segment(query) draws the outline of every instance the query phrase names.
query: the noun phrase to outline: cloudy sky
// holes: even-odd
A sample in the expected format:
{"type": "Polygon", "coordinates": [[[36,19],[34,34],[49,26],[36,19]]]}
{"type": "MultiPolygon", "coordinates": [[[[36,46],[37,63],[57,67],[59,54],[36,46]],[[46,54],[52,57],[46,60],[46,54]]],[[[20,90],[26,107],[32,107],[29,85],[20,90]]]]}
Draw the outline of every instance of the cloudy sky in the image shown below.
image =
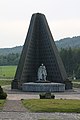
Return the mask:
{"type": "Polygon", "coordinates": [[[35,13],[39,12],[45,14],[46,17],[50,28],[53,36],[54,40],[59,40],[59,39],[67,37],[80,36],[80,0],[0,0],[0,48],[11,47],[22,45],[24,44],[25,39],[29,25],[30,20],[33,13],[35,13]]]}

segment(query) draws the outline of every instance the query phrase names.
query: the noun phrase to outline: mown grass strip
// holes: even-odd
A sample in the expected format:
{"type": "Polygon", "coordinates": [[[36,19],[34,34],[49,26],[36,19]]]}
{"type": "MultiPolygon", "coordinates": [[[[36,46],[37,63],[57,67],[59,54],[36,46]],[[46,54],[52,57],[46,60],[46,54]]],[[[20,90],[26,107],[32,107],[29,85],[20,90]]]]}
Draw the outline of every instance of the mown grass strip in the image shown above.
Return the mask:
{"type": "Polygon", "coordinates": [[[80,82],[73,82],[73,87],[76,88],[80,88],[80,82]]]}
{"type": "Polygon", "coordinates": [[[65,100],[61,99],[63,100],[57,99],[52,100],[54,99],[30,99],[28,100],[22,100],[23,105],[30,111],[33,112],[60,112],[75,113],[80,113],[80,100],[73,100],[71,99],[72,100],[67,99],[69,100],[65,100]]]}
{"type": "Polygon", "coordinates": [[[16,70],[17,66],[0,66],[0,78],[4,78],[2,79],[6,78],[4,79],[9,79],[12,78],[10,79],[14,78],[14,77],[16,70]]]}
{"type": "Polygon", "coordinates": [[[1,111],[4,105],[5,101],[6,100],[0,100],[0,109],[1,111]]]}
{"type": "Polygon", "coordinates": [[[0,80],[0,86],[10,85],[12,80],[11,79],[9,80],[0,80]]]}

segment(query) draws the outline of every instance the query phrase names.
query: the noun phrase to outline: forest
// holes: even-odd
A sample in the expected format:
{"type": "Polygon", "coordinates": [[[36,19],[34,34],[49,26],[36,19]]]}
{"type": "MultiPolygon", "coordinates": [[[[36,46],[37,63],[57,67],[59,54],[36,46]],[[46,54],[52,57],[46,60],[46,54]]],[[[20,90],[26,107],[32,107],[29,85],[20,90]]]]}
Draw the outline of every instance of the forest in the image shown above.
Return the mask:
{"type": "Polygon", "coordinates": [[[75,49],[74,47],[74,49],[70,48],[67,49],[61,48],[60,53],[61,58],[63,62],[65,68],[68,75],[68,77],[74,77],[72,78],[76,77],[78,80],[80,77],[80,48],[75,49]]]}
{"type": "Polygon", "coordinates": [[[17,65],[19,61],[20,55],[20,53],[10,53],[5,55],[0,55],[0,66],[15,65],[17,65]]]}
{"type": "MultiPolygon", "coordinates": [[[[66,48],[61,48],[59,52],[63,62],[65,68],[69,78],[70,77],[73,78],[71,77],[76,77],[78,80],[80,77],[80,48],[76,48],[76,50],[74,47],[74,49],[70,47],[71,48],[64,49],[66,48]]],[[[19,61],[20,55],[20,53],[11,53],[4,55],[0,55],[0,66],[6,66],[13,65],[17,65],[19,61]]]]}

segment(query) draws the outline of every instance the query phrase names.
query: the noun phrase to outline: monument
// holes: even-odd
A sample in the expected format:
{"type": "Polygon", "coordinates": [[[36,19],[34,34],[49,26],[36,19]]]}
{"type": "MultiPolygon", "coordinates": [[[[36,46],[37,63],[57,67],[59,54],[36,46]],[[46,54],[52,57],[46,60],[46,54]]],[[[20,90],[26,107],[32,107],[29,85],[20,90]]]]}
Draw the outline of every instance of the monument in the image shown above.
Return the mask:
{"type": "Polygon", "coordinates": [[[58,91],[60,86],[60,90],[63,85],[63,91],[65,86],[65,89],[72,89],[72,84],[69,80],[67,76],[66,72],[61,59],[59,55],[58,51],[51,33],[46,19],[45,15],[44,15],[40,13],[35,13],[37,14],[33,14],[31,20],[27,35],[25,41],[21,55],[17,69],[14,79],[12,82],[12,89],[21,89],[25,91],[38,91],[43,90],[41,91],[46,91],[47,89],[44,90],[45,87],[49,89],[48,90],[54,91],[56,90],[53,90],[58,88],[57,92],[58,91]],[[38,86],[39,88],[39,90],[35,87],[38,86]],[[46,82],[49,81],[49,83],[46,82]],[[31,89],[30,87],[31,85],[31,89]],[[29,90],[30,89],[32,90],[29,90]]]}

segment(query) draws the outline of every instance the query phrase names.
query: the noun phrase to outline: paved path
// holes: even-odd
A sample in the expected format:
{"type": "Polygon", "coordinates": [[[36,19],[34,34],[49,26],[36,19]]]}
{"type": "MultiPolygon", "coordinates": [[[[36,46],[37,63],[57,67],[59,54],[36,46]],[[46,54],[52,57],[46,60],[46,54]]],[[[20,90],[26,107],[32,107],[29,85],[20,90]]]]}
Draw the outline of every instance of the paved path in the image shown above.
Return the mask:
{"type": "Polygon", "coordinates": [[[0,112],[0,120],[38,120],[42,119],[51,120],[80,120],[80,114],[77,114],[73,113],[75,114],[69,113],[71,114],[65,113],[35,113],[21,112],[0,112]]]}
{"type": "MultiPolygon", "coordinates": [[[[37,99],[35,98],[39,99],[39,95],[37,94],[22,92],[18,91],[14,90],[16,91],[11,91],[9,88],[8,90],[6,89],[4,90],[8,93],[8,97],[2,112],[0,112],[0,120],[38,120],[42,119],[51,120],[80,120],[80,114],[72,113],[31,113],[26,110],[23,106],[20,100],[21,99],[30,99],[32,98],[37,99]]],[[[74,93],[72,90],[71,92],[67,91],[63,93],[55,93],[56,97],[57,98],[61,98],[72,99],[72,98],[76,99],[80,99],[80,89],[75,89],[74,93]]]]}
{"type": "Polygon", "coordinates": [[[20,100],[7,100],[3,108],[3,111],[10,112],[26,112],[27,110],[22,104],[20,100]]]}

